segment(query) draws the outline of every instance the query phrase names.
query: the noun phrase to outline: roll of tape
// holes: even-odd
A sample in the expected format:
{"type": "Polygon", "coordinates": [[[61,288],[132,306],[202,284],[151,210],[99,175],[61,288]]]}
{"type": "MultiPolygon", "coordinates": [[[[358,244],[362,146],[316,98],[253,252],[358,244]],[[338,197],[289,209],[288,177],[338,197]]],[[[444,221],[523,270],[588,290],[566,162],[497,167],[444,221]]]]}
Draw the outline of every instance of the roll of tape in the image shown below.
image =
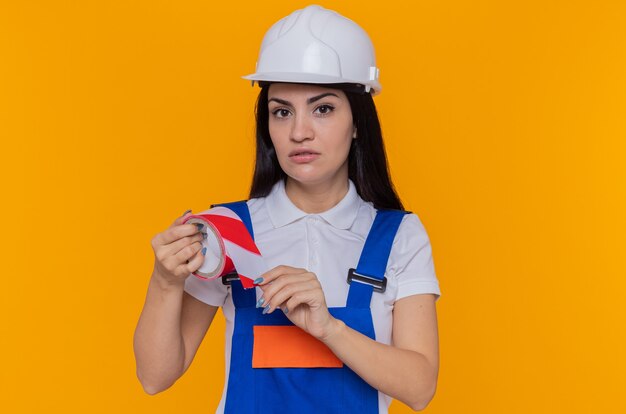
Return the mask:
{"type": "Polygon", "coordinates": [[[230,273],[236,270],[244,288],[251,288],[255,285],[253,281],[268,270],[264,260],[245,225],[237,215],[230,209],[218,206],[195,215],[188,216],[183,223],[199,223],[203,224],[202,232],[207,235],[203,240],[202,244],[207,250],[203,264],[193,275],[204,280],[212,280],[230,273]]]}

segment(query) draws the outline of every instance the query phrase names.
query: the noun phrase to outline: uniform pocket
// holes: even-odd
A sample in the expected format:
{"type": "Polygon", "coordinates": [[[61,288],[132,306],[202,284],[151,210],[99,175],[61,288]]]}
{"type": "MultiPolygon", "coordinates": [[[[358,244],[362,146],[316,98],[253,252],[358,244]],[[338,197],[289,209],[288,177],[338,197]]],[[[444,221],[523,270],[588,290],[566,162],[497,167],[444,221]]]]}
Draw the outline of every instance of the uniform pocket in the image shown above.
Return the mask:
{"type": "Polygon", "coordinates": [[[323,343],[296,326],[269,326],[255,325],[254,330],[254,337],[252,363],[252,368],[312,368],[316,367],[339,368],[343,367],[343,362],[335,356],[329,348],[323,343]]]}

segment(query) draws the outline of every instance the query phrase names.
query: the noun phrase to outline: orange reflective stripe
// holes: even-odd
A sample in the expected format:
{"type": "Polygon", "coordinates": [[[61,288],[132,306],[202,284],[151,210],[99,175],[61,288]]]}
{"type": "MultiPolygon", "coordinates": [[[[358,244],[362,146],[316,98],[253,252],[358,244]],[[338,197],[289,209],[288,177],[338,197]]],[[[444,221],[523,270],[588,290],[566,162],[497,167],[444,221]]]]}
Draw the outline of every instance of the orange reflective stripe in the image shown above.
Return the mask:
{"type": "Polygon", "coordinates": [[[254,326],[254,340],[252,364],[253,368],[292,367],[342,367],[343,363],[332,352],[326,345],[296,326],[254,326]]]}

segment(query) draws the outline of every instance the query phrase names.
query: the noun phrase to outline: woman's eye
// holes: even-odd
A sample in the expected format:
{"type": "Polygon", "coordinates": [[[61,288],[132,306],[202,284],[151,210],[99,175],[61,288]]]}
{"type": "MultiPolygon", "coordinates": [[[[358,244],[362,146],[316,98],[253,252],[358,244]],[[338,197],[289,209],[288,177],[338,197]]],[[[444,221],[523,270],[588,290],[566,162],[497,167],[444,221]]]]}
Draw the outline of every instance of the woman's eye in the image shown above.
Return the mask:
{"type": "Polygon", "coordinates": [[[330,105],[320,105],[316,110],[319,114],[324,115],[328,114],[334,110],[334,107],[330,105]]]}
{"type": "Polygon", "coordinates": [[[278,108],[280,109],[277,109],[272,112],[274,116],[275,116],[278,118],[283,118],[287,117],[290,113],[291,112],[286,109],[282,108],[278,108]]]}

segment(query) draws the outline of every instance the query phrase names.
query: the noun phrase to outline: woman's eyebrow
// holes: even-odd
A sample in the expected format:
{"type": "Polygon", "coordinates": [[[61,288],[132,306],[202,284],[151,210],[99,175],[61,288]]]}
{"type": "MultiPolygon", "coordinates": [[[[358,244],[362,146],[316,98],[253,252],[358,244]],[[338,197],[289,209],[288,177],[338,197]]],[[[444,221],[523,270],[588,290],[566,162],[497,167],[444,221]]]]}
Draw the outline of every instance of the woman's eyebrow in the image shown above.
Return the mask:
{"type": "MultiPolygon", "coordinates": [[[[338,98],[336,94],[331,92],[327,92],[307,99],[307,104],[310,104],[315,102],[327,96],[334,96],[338,98]]],[[[288,106],[293,106],[290,102],[279,98],[275,98],[273,97],[268,100],[268,103],[272,101],[278,102],[280,104],[288,106]]]]}

